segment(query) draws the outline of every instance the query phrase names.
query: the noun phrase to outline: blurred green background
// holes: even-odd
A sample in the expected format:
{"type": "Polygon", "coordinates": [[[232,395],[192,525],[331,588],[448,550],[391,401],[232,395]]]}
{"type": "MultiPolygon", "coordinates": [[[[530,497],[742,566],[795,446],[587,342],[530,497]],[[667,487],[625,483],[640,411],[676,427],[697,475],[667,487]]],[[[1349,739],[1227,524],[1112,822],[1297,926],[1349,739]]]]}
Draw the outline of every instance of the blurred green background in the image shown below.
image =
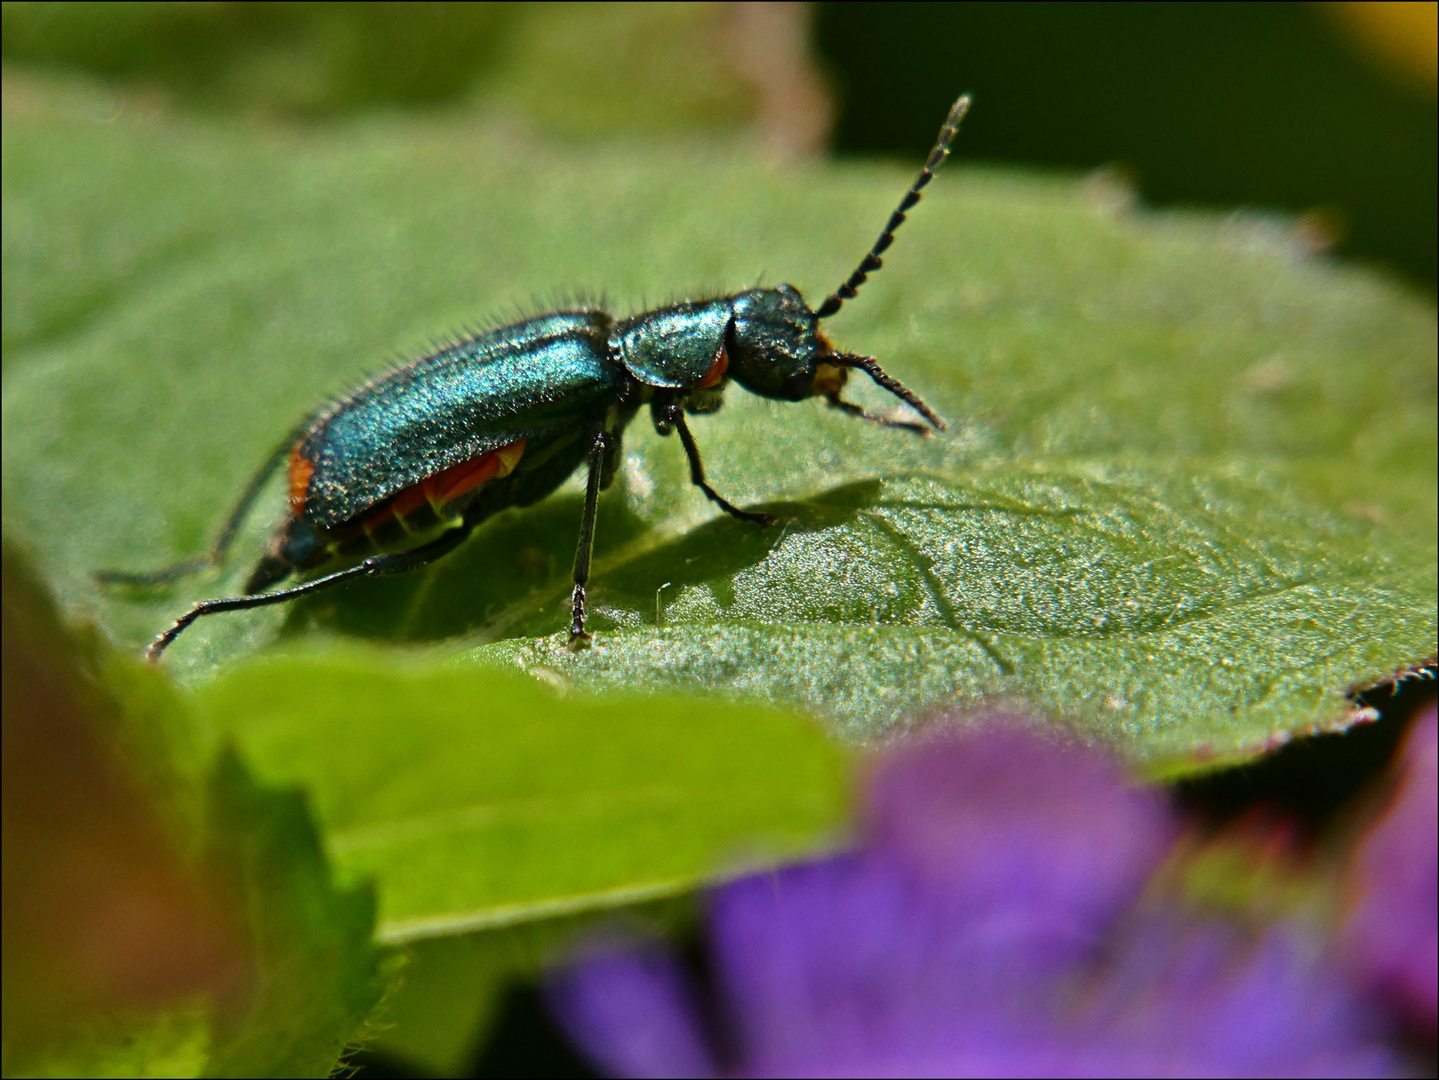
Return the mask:
{"type": "Polygon", "coordinates": [[[1112,166],[1104,175],[1154,203],[1240,204],[1294,213],[1315,247],[1389,266],[1424,289],[1436,282],[1435,4],[623,4],[251,3],[5,3],[2,46],[10,71],[81,73],[122,93],[121,109],[201,110],[284,124],[327,124],[373,110],[466,110],[568,139],[713,137],[759,140],[780,160],[821,154],[918,156],[927,148],[947,104],[962,90],[978,102],[959,143],[961,157],[1083,170],[1112,166]]]}

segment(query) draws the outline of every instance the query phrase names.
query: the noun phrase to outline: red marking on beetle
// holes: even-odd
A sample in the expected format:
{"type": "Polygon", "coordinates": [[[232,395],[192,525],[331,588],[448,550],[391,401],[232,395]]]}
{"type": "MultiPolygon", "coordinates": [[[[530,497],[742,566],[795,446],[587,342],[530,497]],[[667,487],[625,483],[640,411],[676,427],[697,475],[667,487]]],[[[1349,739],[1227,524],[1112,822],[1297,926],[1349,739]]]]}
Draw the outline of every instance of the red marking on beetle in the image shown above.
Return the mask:
{"type": "Polygon", "coordinates": [[[314,472],[314,463],[302,455],[301,448],[298,444],[291,453],[288,467],[290,512],[295,518],[302,515],[306,501],[310,482],[314,472]]]}
{"type": "Polygon", "coordinates": [[[427,502],[437,510],[494,478],[506,476],[512,472],[523,455],[526,440],[522,439],[451,467],[404,489],[380,508],[363,518],[362,527],[371,532],[394,516],[402,520],[427,502]]]}
{"type": "Polygon", "coordinates": [[[722,346],[711,367],[697,384],[696,388],[710,388],[719,384],[726,374],[728,363],[727,350],[722,346]]]}
{"type": "Polygon", "coordinates": [[[402,520],[420,506],[427,502],[423,481],[403,490],[389,501],[361,518],[358,527],[372,533],[397,516],[402,520]]]}
{"type": "Polygon", "coordinates": [[[522,439],[445,470],[423,481],[420,486],[429,502],[438,509],[494,478],[508,476],[517,465],[523,454],[526,440],[522,439]]]}
{"type": "Polygon", "coordinates": [[[426,481],[398,493],[389,507],[389,512],[403,519],[428,501],[424,489],[426,481]]]}
{"type": "Polygon", "coordinates": [[[394,505],[390,504],[385,506],[380,510],[361,519],[358,527],[348,527],[342,535],[347,537],[360,531],[372,532],[395,516],[394,505]]]}

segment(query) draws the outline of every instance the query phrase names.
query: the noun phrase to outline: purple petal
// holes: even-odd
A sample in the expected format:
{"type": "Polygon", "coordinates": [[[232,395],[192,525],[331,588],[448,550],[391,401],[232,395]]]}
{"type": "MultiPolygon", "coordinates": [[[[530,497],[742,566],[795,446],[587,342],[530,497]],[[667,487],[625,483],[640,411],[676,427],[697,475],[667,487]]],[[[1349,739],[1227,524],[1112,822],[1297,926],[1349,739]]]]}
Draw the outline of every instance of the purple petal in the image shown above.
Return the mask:
{"type": "Polygon", "coordinates": [[[983,717],[972,731],[951,731],[912,742],[893,751],[875,771],[868,794],[868,826],[875,843],[896,853],[936,888],[944,891],[975,917],[1027,908],[1056,926],[1066,921],[1078,935],[1101,929],[1131,902],[1168,851],[1177,833],[1177,822],[1162,794],[1134,787],[1114,760],[1088,748],[1063,744],[1016,726],[1014,718],[983,717]]]}
{"type": "Polygon", "coordinates": [[[1363,840],[1351,871],[1355,901],[1343,929],[1344,946],[1351,963],[1367,982],[1403,1012],[1420,1033],[1434,1040],[1439,1009],[1439,719],[1433,704],[1415,720],[1402,751],[1397,788],[1386,811],[1363,840]]]}
{"type": "Polygon", "coordinates": [[[1076,998],[1080,1006],[1059,1024],[1071,1045],[1049,1070],[1065,1075],[1390,1076],[1397,1065],[1378,1037],[1377,1023],[1316,943],[1294,929],[1279,924],[1256,937],[1230,925],[1170,913],[1150,916],[1115,941],[1108,963],[1091,978],[1087,991],[1076,998]]]}
{"type": "MultiPolygon", "coordinates": [[[[899,1070],[924,1071],[936,1030],[955,1030],[952,1018],[964,1016],[975,1031],[1041,1007],[1057,974],[1088,958],[1111,923],[1131,903],[1172,842],[1176,827],[1163,798],[1133,789],[1107,757],[1022,731],[993,729],[926,737],[891,751],[877,769],[869,789],[869,847],[862,853],[736,882],[715,894],[711,922],[716,963],[743,1059],[752,1072],[824,1071],[823,1060],[842,1073],[858,1061],[903,1063],[899,1070]]],[[[947,1043],[934,1068],[948,1072],[954,1048],[947,1043]]]]}
{"type": "Polygon", "coordinates": [[[882,852],[868,852],[746,879],[722,889],[713,900],[711,924],[715,965],[744,1071],[754,1074],[943,1074],[952,1070],[954,1034],[966,1039],[1041,1004],[1072,957],[1072,950],[1047,948],[1049,927],[956,918],[952,905],[937,897],[904,865],[882,852]]]}
{"type": "Polygon", "coordinates": [[[1383,1076],[1395,1068],[1362,1007],[1315,945],[1281,928],[1255,941],[1223,924],[1198,924],[1176,916],[1157,918],[1111,942],[1102,961],[1041,973],[1025,957],[1012,966],[1003,948],[990,948],[942,920],[947,916],[895,882],[905,876],[878,862],[855,857],[741,882],[725,890],[714,911],[718,966],[738,1038],[741,1073],[756,1076],[1152,1076],[1212,1075],[1383,1076]]]}
{"type": "Polygon", "coordinates": [[[655,943],[607,943],[599,946],[547,977],[545,991],[551,1010],[568,1036],[593,1062],[610,1075],[638,1077],[706,1077],[718,1075],[717,1065],[703,1035],[692,989],[676,959],[655,943]]]}

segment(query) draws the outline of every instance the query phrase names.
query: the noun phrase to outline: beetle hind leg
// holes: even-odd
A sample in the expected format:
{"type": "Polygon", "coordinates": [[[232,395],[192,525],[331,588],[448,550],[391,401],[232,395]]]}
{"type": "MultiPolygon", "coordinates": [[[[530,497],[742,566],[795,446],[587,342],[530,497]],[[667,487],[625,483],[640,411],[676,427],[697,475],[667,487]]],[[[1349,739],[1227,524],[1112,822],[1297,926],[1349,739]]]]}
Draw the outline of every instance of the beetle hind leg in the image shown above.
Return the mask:
{"type": "Polygon", "coordinates": [[[208,554],[181,561],[153,571],[133,572],[114,570],[97,570],[91,572],[91,578],[101,585],[115,585],[133,587],[151,587],[164,585],[200,572],[222,562],[245,517],[276,468],[286,459],[303,428],[288,434],[285,440],[273,449],[263,465],[252,477],[233,508],[208,554]]]}
{"type": "Polygon", "coordinates": [[[92,571],[91,578],[100,585],[139,588],[154,587],[165,585],[200,572],[215,565],[215,560],[210,554],[185,560],[151,571],[135,572],[105,569],[92,571]]]}
{"type": "Polygon", "coordinates": [[[423,566],[447,554],[467,538],[477,523],[467,520],[431,541],[413,549],[371,557],[358,564],[292,587],[268,593],[215,599],[198,602],[152,642],[146,652],[146,660],[156,663],[167,647],[193,622],[204,615],[260,607],[283,602],[314,592],[322,591],[355,577],[403,573],[423,566]]]}

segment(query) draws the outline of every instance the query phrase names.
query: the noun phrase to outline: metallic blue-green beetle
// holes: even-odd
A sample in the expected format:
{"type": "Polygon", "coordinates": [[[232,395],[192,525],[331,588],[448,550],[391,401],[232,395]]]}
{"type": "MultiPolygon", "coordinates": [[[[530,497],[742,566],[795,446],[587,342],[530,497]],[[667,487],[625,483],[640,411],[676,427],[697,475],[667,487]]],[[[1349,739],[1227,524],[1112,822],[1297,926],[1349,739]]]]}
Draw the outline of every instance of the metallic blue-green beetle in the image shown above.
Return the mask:
{"type": "Polygon", "coordinates": [[[735,508],[710,486],[685,415],[717,411],[729,379],[758,395],[792,402],[818,395],[853,417],[923,432],[923,426],[871,414],[840,396],[851,368],[859,368],[941,431],[945,425],[925,403],[882,369],[875,358],[837,351],[819,327],[882,265],[881,256],[947,154],[970,99],[962,96],[952,108],[924,166],[867,256],[839,289],[812,311],[794,287],[759,288],[716,299],[680,303],[620,320],[594,308],[552,313],[459,340],[365,384],[310,416],[275,452],[247,488],[208,555],[152,573],[100,572],[102,582],[145,585],[171,580],[221,561],[244,515],[276,467],[288,463],[289,513],[248,581],[245,596],[200,601],[155,639],[146,652],[152,662],[193,621],[203,615],[282,602],[360,576],[405,572],[433,561],[459,546],[481,522],[503,508],[533,504],[550,494],[583,463],[589,472],[575,564],[570,643],[585,644],[585,597],[599,493],[614,477],[623,429],[647,405],[659,434],[679,433],[694,483],[727,514],[766,526],[772,516],[735,508]],[[345,558],[354,564],[288,588],[263,591],[291,576],[345,558]]]}

